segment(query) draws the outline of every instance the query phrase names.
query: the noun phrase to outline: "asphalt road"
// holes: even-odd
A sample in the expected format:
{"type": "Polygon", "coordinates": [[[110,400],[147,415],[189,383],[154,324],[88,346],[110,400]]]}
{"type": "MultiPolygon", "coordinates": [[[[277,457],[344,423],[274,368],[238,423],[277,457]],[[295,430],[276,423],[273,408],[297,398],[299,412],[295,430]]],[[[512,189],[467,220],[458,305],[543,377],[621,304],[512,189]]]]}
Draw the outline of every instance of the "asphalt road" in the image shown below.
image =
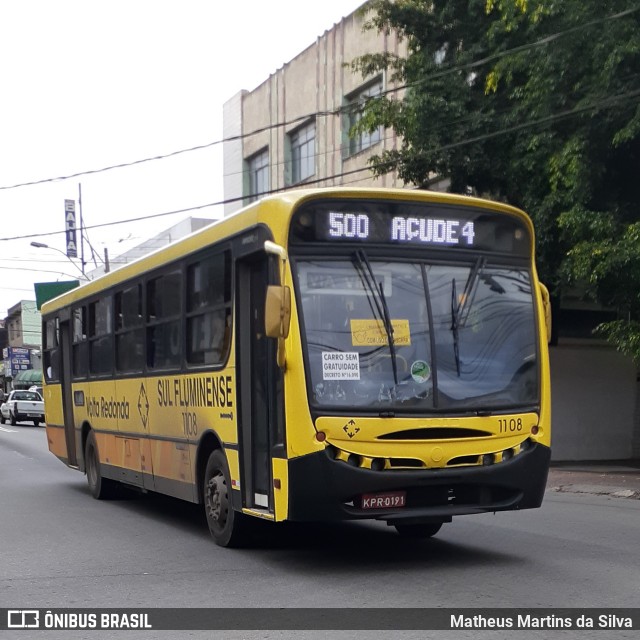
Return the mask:
{"type": "MultiPolygon", "coordinates": [[[[47,451],[45,429],[25,425],[0,428],[0,608],[108,607],[373,607],[637,607],[640,570],[640,501],[579,493],[548,492],[540,510],[461,517],[448,524],[430,541],[408,541],[399,537],[393,529],[379,523],[301,526],[287,526],[275,537],[272,526],[265,525],[254,548],[242,550],[221,549],[211,542],[200,507],[153,495],[133,495],[107,502],[91,499],[83,475],[64,466],[47,451]]],[[[328,633],[271,631],[258,633],[232,632],[217,634],[140,632],[134,637],[325,638],[328,633]]],[[[503,637],[490,632],[462,631],[456,632],[385,634],[389,638],[503,637]]],[[[83,632],[57,634],[54,638],[107,637],[83,632]]],[[[371,637],[373,633],[337,632],[330,637],[371,637]]],[[[42,633],[12,632],[16,638],[43,637],[42,633]]],[[[131,637],[135,632],[116,632],[115,638],[131,637]]],[[[579,638],[590,637],[588,632],[575,632],[579,638]]],[[[623,631],[614,637],[636,637],[623,631]]]]}

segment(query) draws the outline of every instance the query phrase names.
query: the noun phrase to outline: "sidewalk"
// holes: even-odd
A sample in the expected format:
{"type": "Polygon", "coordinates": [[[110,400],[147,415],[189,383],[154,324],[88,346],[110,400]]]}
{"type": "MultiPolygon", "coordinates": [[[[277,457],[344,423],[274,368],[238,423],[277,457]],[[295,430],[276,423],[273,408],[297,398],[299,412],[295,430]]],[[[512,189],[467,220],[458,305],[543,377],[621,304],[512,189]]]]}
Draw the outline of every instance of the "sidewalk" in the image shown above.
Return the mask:
{"type": "Polygon", "coordinates": [[[549,472],[547,487],[548,491],[605,495],[617,498],[640,499],[640,461],[612,461],[614,462],[553,463],[549,472]]]}

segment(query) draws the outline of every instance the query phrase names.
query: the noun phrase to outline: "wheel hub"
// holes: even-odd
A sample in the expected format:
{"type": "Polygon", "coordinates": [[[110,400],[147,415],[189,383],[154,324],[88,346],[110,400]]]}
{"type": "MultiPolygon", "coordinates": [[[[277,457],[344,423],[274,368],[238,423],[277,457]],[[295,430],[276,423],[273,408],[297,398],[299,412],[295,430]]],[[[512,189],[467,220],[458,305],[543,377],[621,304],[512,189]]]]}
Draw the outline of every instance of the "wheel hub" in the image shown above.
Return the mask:
{"type": "Polygon", "coordinates": [[[210,479],[207,488],[207,511],[211,519],[219,523],[223,523],[226,515],[228,499],[226,485],[222,474],[217,474],[210,479]]]}

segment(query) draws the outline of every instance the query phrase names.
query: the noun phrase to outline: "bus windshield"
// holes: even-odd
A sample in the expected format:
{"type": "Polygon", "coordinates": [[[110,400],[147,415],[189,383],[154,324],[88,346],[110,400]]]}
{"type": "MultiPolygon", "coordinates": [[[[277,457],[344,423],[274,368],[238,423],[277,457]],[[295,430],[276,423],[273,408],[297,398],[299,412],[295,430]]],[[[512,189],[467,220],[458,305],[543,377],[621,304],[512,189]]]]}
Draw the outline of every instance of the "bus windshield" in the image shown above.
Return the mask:
{"type": "Polygon", "coordinates": [[[396,262],[368,256],[363,250],[341,259],[300,259],[295,262],[300,296],[312,406],[382,413],[434,411],[459,412],[503,410],[536,406],[539,397],[535,316],[530,272],[526,268],[493,264],[483,258],[458,259],[455,263],[396,262]]]}

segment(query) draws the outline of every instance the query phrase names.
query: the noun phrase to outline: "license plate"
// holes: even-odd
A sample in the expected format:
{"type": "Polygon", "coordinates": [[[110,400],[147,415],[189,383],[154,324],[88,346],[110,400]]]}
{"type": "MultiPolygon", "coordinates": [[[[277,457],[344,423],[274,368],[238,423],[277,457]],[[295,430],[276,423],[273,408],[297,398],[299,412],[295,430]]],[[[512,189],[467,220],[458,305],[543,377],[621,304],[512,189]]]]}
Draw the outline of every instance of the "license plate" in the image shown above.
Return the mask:
{"type": "Polygon", "coordinates": [[[29,414],[28,412],[27,417],[34,417],[32,418],[40,417],[40,414],[30,413],[29,414]]]}
{"type": "Polygon", "coordinates": [[[379,509],[400,508],[405,506],[406,502],[406,491],[397,491],[395,492],[389,492],[370,494],[363,494],[361,497],[361,509],[379,509]]]}

